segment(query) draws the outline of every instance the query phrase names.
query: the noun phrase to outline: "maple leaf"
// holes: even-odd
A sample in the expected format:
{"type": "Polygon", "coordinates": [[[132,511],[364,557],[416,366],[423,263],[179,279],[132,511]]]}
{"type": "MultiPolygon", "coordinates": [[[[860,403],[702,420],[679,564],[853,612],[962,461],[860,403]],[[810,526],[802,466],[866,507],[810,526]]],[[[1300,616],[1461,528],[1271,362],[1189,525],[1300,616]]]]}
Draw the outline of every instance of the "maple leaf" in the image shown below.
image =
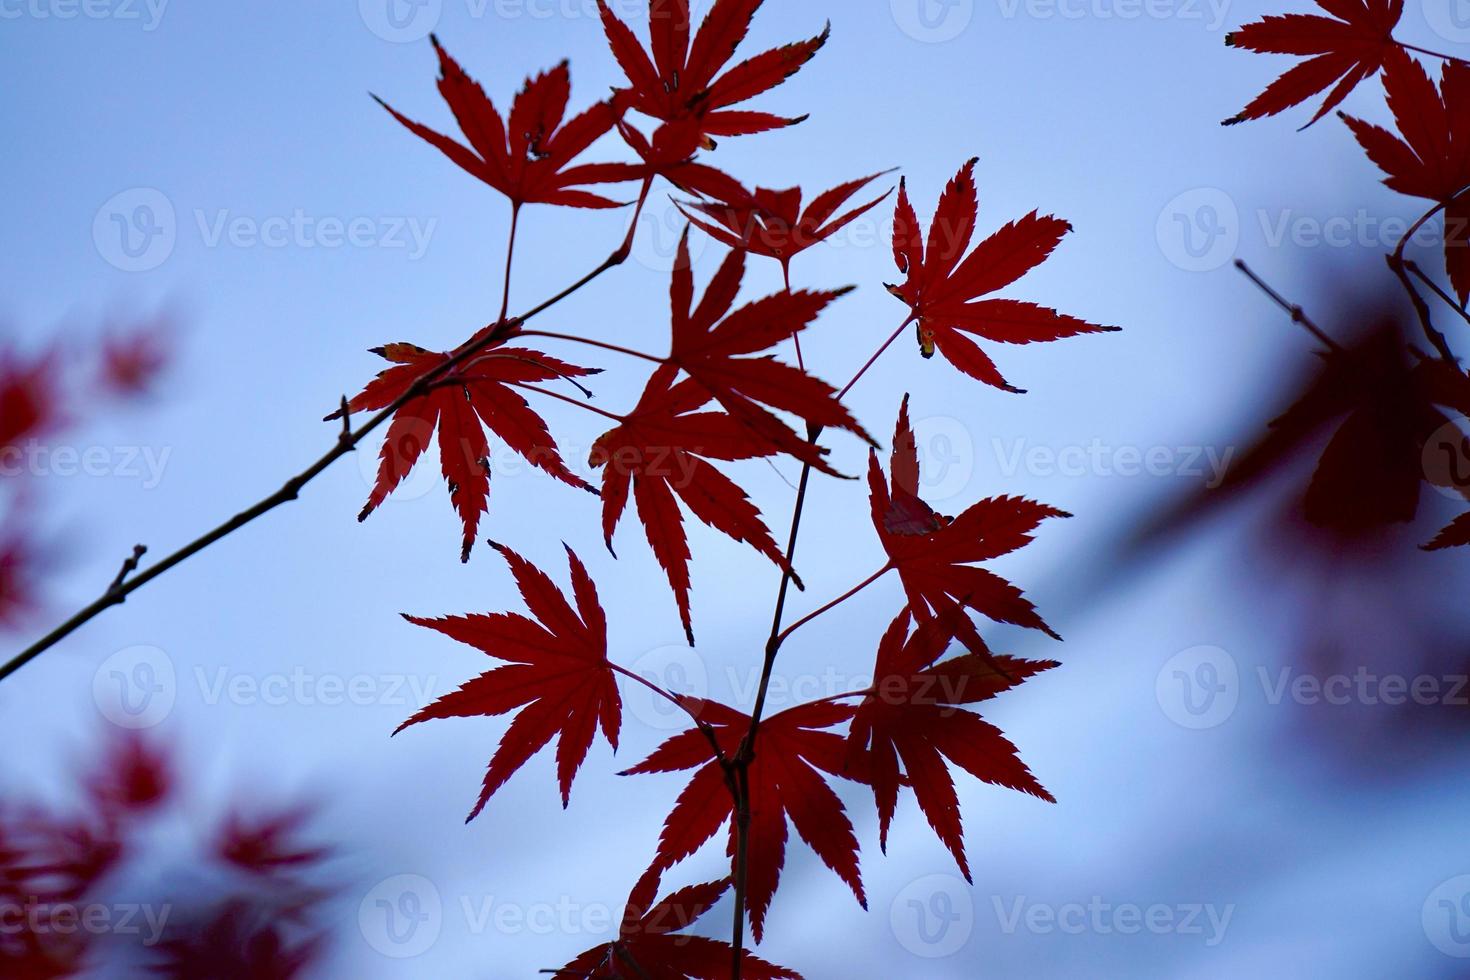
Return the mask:
{"type": "Polygon", "coordinates": [[[705,460],[742,460],[771,456],[776,450],[727,413],[695,411],[711,400],[708,392],[691,378],[674,384],[678,369],[666,364],[652,376],[636,408],[616,427],[596,439],[589,463],[602,469],[603,531],[610,551],[613,533],[632,494],[652,551],[670,579],[688,641],[694,643],[689,602],[690,580],[688,566],[691,556],[678,499],[702,521],[738,541],[750,544],[784,570],[790,568],[754,505],[743,490],[705,460]]]}
{"type": "Polygon", "coordinates": [[[976,159],[971,158],[948,185],[938,204],[926,244],[904,182],[901,182],[894,227],[894,253],[899,270],[908,276],[902,285],[888,285],[889,292],[909,306],[917,325],[920,351],[928,359],[937,350],[963,373],[1006,391],[1021,392],[1005,381],[988,355],[964,334],[971,334],[996,343],[1026,344],[1118,329],[1092,324],[1039,305],[1005,299],[975,300],[1009,285],[1043,262],[1072,228],[1066,221],[1034,212],[992,234],[961,261],[975,233],[979,202],[973,175],[976,159]]]}
{"type": "Polygon", "coordinates": [[[515,207],[530,203],[601,209],[622,206],[617,202],[582,189],[584,185],[614,182],[624,179],[618,166],[594,164],[569,167],[574,159],[615,126],[622,113],[612,101],[601,102],[564,123],[570,92],[570,74],[567,62],[528,80],[514,101],[507,121],[480,87],[431,35],[440,63],[439,91],[452,111],[470,148],[406,117],[382,100],[374,97],[395,119],[467,172],[507,196],[515,207]]]}
{"type": "Polygon", "coordinates": [[[316,866],[333,855],[332,849],[301,843],[299,839],[305,827],[315,814],[310,807],[298,806],[273,813],[248,816],[240,811],[232,811],[226,818],[216,837],[214,850],[219,859],[229,866],[252,876],[269,879],[316,866]]]}
{"type": "MultiPolygon", "coordinates": [[[[553,974],[554,980],[729,980],[733,946],[720,940],[679,934],[707,913],[731,887],[731,879],[687,887],[655,903],[661,879],[661,869],[655,868],[647,872],[635,886],[626,906],[617,941],[590,949],[553,974]]],[[[801,975],[763,960],[746,951],[743,956],[742,975],[753,980],[802,980],[801,975]]]]}
{"type": "Polygon", "coordinates": [[[716,0],[691,40],[692,21],[688,0],[651,0],[649,19],[651,53],[644,49],[629,26],[614,15],[605,0],[597,0],[604,29],[614,55],[631,85],[620,96],[631,108],[667,124],[696,120],[705,146],[714,146],[708,137],[747,135],[785,127],[801,122],[807,117],[785,118],[766,113],[736,110],[730,108],[775,88],[797,72],[824,46],[830,34],[830,24],[819,36],[765,52],[726,70],[763,0],[716,0]]]}
{"type": "Polygon", "coordinates": [[[137,397],[150,393],[171,360],[169,329],[166,322],[108,334],[102,341],[100,379],[104,387],[116,394],[127,397],[137,397]]]}
{"type": "Polygon", "coordinates": [[[869,478],[872,519],[891,566],[898,571],[907,597],[907,609],[920,624],[937,619],[973,653],[989,656],[989,649],[964,610],[971,609],[995,621],[1040,630],[1056,639],[1061,639],[1036,612],[1034,607],[1014,585],[973,563],[988,561],[1024,547],[1044,519],[1070,517],[1063,511],[1022,498],[1006,496],[981,500],[953,519],[938,514],[917,496],[919,477],[917,450],[908,415],[907,395],[900,406],[891,457],[890,480],[885,482],[876,452],[870,453],[869,478]]]}
{"type": "MultiPolygon", "coordinates": [[[[464,528],[462,559],[467,561],[475,541],[480,518],[487,509],[490,484],[488,428],[528,462],[568,485],[591,491],[591,486],[568,470],[544,421],[512,385],[597,374],[596,370],[573,366],[537,351],[498,346],[476,356],[435,382],[428,393],[410,400],[395,413],[382,448],[376,482],[358,520],[364,520],[379,507],[413,469],[437,428],[442,471],[464,528]]],[[[396,365],[384,371],[347,405],[349,413],[384,410],[455,355],[430,351],[400,342],[373,351],[396,365]]],[[[341,417],[340,411],[327,416],[328,421],[341,417]]]]}
{"type": "Polygon", "coordinates": [[[1377,73],[1392,52],[1401,49],[1391,36],[1403,13],[1403,0],[1317,0],[1317,5],[1333,17],[1296,14],[1266,17],[1225,36],[1225,44],[1259,53],[1289,54],[1309,57],[1278,78],[1238,114],[1224,121],[1225,126],[1275,115],[1332,88],[1307,127],[1343,102],[1358,84],[1377,73]]]}
{"type": "Polygon", "coordinates": [[[34,589],[38,563],[33,544],[21,536],[18,530],[4,530],[0,537],[0,627],[10,628],[17,626],[36,609],[38,604],[34,589]]]}
{"type": "Polygon", "coordinates": [[[948,644],[950,629],[934,619],[910,633],[911,615],[905,610],[896,618],[879,643],[874,685],[857,709],[848,739],[852,756],[866,764],[880,818],[880,838],[884,852],[902,784],[911,786],[922,811],[968,881],[972,877],[964,849],[961,813],[950,769],[950,763],[983,781],[1056,802],[1019,758],[1016,748],[1000,730],[958,706],[983,702],[1058,664],[970,654],[934,664],[948,644]]]}
{"type": "Polygon", "coordinates": [[[141,814],[159,807],[170,797],[177,776],[172,756],[146,742],[138,732],[128,732],[113,739],[101,755],[98,769],[87,782],[87,795],[95,810],[106,819],[114,822],[141,814]]]}
{"type": "Polygon", "coordinates": [[[816,197],[802,212],[803,195],[800,187],[782,191],[758,188],[753,193],[742,189],[739,196],[724,196],[715,201],[678,202],[681,211],[698,227],[727,246],[778,260],[786,269],[797,254],[826,240],[882,202],[891,191],[838,217],[834,217],[839,209],[856,194],[888,171],[845,183],[816,197]],[[705,218],[689,213],[688,208],[702,213],[705,218]]]}
{"type": "Polygon", "coordinates": [[[1399,49],[1387,58],[1384,83],[1388,104],[1403,137],[1351,116],[1342,116],[1372,161],[1388,175],[1384,185],[1401,193],[1437,202],[1444,210],[1446,272],[1463,307],[1470,295],[1470,65],[1446,60],[1438,92],[1422,65],[1399,49]]]}
{"type": "MultiPolygon", "coordinates": [[[[853,707],[821,701],[788,710],[761,722],[758,750],[748,769],[751,817],[747,854],[747,908],[755,941],[761,942],[765,918],[784,867],[788,819],[808,846],[846,883],[864,909],[866,900],[860,874],[857,839],[842,803],[821,773],[860,780],[862,772],[848,766],[844,737],[827,730],[851,720],[853,707]]],[[[734,862],[738,836],[723,761],[734,757],[750,729],[750,716],[716,702],[688,702],[702,725],[668,739],[652,755],[623,775],[697,770],[665,822],[653,868],[666,869],[691,856],[725,824],[730,823],[728,852],[734,862]],[[715,754],[710,735],[720,744],[723,760],[715,754]]]]}
{"type": "Polygon", "coordinates": [[[697,161],[701,135],[697,120],[663,124],[655,131],[651,139],[624,119],[618,123],[618,132],[640,158],[642,163],[607,165],[621,169],[616,174],[624,180],[650,181],[656,176],[663,177],[685,192],[712,198],[738,197],[745,193],[743,186],[733,177],[718,169],[697,161]]]}
{"type": "Polygon", "coordinates": [[[23,440],[36,438],[64,424],[60,393],[56,385],[57,357],[49,354],[27,361],[13,351],[0,349],[0,460],[11,464],[4,469],[13,469],[15,461],[5,458],[16,455],[23,440]]]}
{"type": "Polygon", "coordinates": [[[598,727],[616,752],[621,724],[621,701],[614,672],[607,658],[607,622],[594,585],[583,564],[568,546],[567,550],[576,610],[545,573],[505,546],[495,546],[507,561],[527,607],[535,619],[508,613],[429,619],[406,616],[407,621],[442,633],[508,664],[489,671],[415,714],[397,730],[433,719],[503,715],[522,708],[507,731],[491,761],[470,821],[480,814],[493,794],[540,749],[558,734],[557,767],[563,806],[568,805],[572,782],[590,749],[598,727]]]}
{"type": "Polygon", "coordinates": [[[767,409],[772,408],[794,413],[814,429],[838,426],[873,442],[850,413],[837,399],[834,387],[770,356],[747,357],[791,338],[807,328],[832,301],[850,292],[852,288],[820,292],[802,291],[778,293],[731,311],[745,273],[745,257],[742,251],[731,251],[713,278],[697,308],[694,304],[694,285],[687,227],[678,249],[671,290],[673,316],[672,349],[666,362],[679,366],[733,416],[776,449],[831,474],[836,472],[822,459],[825,451],[799,436],[767,409]]]}

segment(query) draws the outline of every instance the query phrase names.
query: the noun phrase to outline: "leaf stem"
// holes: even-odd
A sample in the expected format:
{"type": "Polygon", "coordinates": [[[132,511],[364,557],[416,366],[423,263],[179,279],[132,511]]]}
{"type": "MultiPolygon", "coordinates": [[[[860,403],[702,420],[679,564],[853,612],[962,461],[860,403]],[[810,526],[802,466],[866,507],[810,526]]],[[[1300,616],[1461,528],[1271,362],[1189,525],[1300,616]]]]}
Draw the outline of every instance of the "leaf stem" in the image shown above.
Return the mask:
{"type": "Polygon", "coordinates": [[[858,594],[895,567],[890,563],[879,570],[845,593],[816,610],[800,619],[780,632],[777,638],[778,642],[783,643],[796,630],[835,608],[858,594]]]}
{"type": "Polygon", "coordinates": [[[522,331],[518,336],[523,337],[539,337],[577,343],[613,352],[640,359],[661,365],[667,363],[667,359],[618,345],[584,337],[548,331],[522,331]]]}
{"type": "Polygon", "coordinates": [[[581,279],[564,290],[520,317],[522,321],[530,319],[576,293],[608,271],[623,264],[631,254],[633,244],[638,224],[652,185],[652,177],[646,179],[636,207],[635,213],[624,241],[604,262],[581,279]]]}
{"type": "Polygon", "coordinates": [[[1394,41],[1400,48],[1449,62],[1459,63],[1463,65],[1470,64],[1470,61],[1459,57],[1445,54],[1410,44],[1395,40],[1394,41]]]}
{"type": "Polygon", "coordinates": [[[912,312],[894,331],[890,336],[855,374],[852,379],[837,393],[836,397],[839,401],[848,394],[862,377],[866,374],[909,325],[915,321],[916,317],[912,312]]]}
{"type": "MultiPolygon", "coordinates": [[[[783,276],[785,295],[790,296],[792,292],[790,268],[791,258],[787,256],[780,259],[783,276]]],[[[806,371],[799,332],[792,335],[792,339],[795,346],[795,353],[798,367],[801,371],[806,371]]]]}
{"type": "Polygon", "coordinates": [[[496,383],[508,385],[558,400],[562,401],[598,415],[620,424],[624,421],[623,417],[589,404],[585,400],[580,400],[524,382],[510,381],[503,381],[496,379],[485,379],[466,378],[454,380],[456,384],[460,381],[471,382],[478,380],[492,380],[496,383]]]}
{"type": "Polygon", "coordinates": [[[503,323],[508,313],[509,307],[513,265],[521,206],[520,202],[513,202],[512,207],[512,215],[509,234],[504,280],[503,297],[502,305],[499,316],[499,321],[503,323]]]}

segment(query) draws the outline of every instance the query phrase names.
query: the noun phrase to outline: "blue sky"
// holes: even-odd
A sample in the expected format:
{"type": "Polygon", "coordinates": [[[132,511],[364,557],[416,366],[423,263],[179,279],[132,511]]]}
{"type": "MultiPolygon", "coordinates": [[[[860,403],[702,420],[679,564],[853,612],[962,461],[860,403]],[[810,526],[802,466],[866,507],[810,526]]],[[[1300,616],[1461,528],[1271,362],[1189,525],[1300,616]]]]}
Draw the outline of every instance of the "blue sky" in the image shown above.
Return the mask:
{"type": "MultiPolygon", "coordinates": [[[[976,885],[966,889],[913,806],[903,806],[886,859],[861,792],[844,791],[859,820],[871,909],[867,914],[809,852],[793,846],[763,953],[812,977],[1451,975],[1458,962],[1437,950],[1420,915],[1438,885],[1468,872],[1463,764],[1379,794],[1310,777],[1279,758],[1285,710],[1248,684],[1229,722],[1194,731],[1162,709],[1158,678],[1173,658],[1202,647],[1224,651],[1248,678],[1280,652],[1279,614],[1220,582],[1231,574],[1223,534],[1107,591],[1106,549],[1131,519],[1205,474],[1310,348],[1227,265],[1238,254],[1287,287],[1362,268],[1362,255],[1385,251],[1383,221],[1416,217],[1412,204],[1383,189],[1336,119],[1296,134],[1306,114],[1227,130],[1219,126],[1285,65],[1225,49],[1223,31],[1282,8],[1217,0],[900,0],[821,4],[769,0],[746,51],[834,29],[820,57],[759,107],[812,119],[785,132],[725,141],[712,161],[752,184],[821,188],[899,166],[925,219],[954,170],[977,154],[983,231],[1039,208],[1076,227],[1056,255],[1009,294],[1126,329],[1116,335],[997,352],[1022,398],[983,388],[902,340],[851,396],[853,410],[881,436],[910,391],[935,507],[956,511],[983,495],[1027,494],[1076,514],[997,567],[1028,590],[1067,643],[995,630],[1000,649],[1065,661],[992,712],[1060,805],[960,781],[976,885]],[[1173,925],[1129,935],[1117,907],[1162,908],[1173,925]],[[1161,463],[1151,475],[1129,462],[1153,449],[1161,463]]],[[[119,308],[183,310],[181,357],[156,405],[99,420],[84,441],[162,461],[155,477],[54,478],[45,489],[55,534],[71,555],[49,598],[57,614],[88,601],[137,541],[163,552],[266,493],[322,452],[335,433],[318,419],[379,369],[368,348],[393,340],[447,348],[496,315],[509,207],[387,118],[369,91],[433,126],[451,126],[435,90],[430,28],[502,104],[525,75],[570,56],[576,105],[597,98],[620,78],[583,0],[431,0],[389,18],[385,0],[325,4],[0,0],[6,270],[0,312],[25,344],[119,308]],[[124,250],[116,217],[164,232],[138,255],[124,250]]],[[[387,739],[416,707],[484,669],[474,654],[397,618],[515,608],[506,570],[487,550],[461,568],[456,522],[431,463],[364,525],[355,522],[373,470],[372,450],[335,466],[302,498],[153,585],[0,688],[0,732],[15,746],[0,777],[9,792],[34,785],[110,723],[93,680],[144,661],[173,670],[172,705],[156,723],[212,785],[255,784],[327,797],[332,824],[357,851],[330,976],[521,978],[597,942],[599,912],[620,907],[682,782],[612,777],[670,733],[671,719],[635,694],[623,752],[596,747],[563,815],[547,757],[528,765],[472,827],[461,826],[503,722],[440,723],[387,739]],[[408,888],[439,897],[436,935],[409,959],[358,908],[408,888]],[[357,683],[361,697],[333,698],[336,683],[357,683]]],[[[696,651],[686,649],[664,578],[629,522],[615,563],[600,547],[595,501],[501,458],[484,530],[561,576],[564,539],[593,564],[620,662],[729,700],[748,691],[776,583],[766,561],[713,533],[694,531],[696,651]]],[[[903,317],[881,284],[894,278],[885,209],[795,264],[798,286],[860,286],[825,315],[804,346],[816,373],[840,383],[903,317]]],[[[644,221],[633,261],[556,309],[541,326],[659,351],[666,342],[668,267],[681,225],[661,190],[644,221]]],[[[530,208],[523,220],[512,307],[549,296],[608,254],[625,216],[530,208]]],[[[859,485],[820,480],[807,515],[802,613],[879,563],[859,485]]],[[[801,694],[861,673],[900,596],[888,581],[792,642],[778,679],[801,694]]],[[[1414,0],[1402,37],[1462,54],[1470,38],[1445,0],[1414,0]]],[[[785,524],[793,467],[733,466],[777,528],[785,524]]],[[[547,407],[568,459],[584,459],[600,420],[547,407]]],[[[629,406],[643,379],[635,364],[605,361],[598,404],[629,406]]],[[[746,297],[779,288],[776,266],[752,265],[746,297]]],[[[842,438],[834,456],[849,473],[863,466],[863,446],[842,438]]],[[[697,236],[699,276],[711,274],[722,251],[697,236]]],[[[708,849],[686,871],[715,878],[721,855],[708,849]]],[[[1377,90],[1364,88],[1354,111],[1382,116],[1377,90]]]]}

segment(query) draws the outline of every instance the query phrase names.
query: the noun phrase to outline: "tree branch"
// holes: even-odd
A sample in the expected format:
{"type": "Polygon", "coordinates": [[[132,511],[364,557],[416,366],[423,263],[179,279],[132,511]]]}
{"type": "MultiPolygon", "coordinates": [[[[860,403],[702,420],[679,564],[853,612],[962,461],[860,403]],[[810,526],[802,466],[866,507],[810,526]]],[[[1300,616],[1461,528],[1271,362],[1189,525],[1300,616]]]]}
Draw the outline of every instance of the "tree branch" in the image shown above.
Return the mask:
{"type": "Polygon", "coordinates": [[[480,331],[448,359],[415,381],[399,398],[354,431],[343,402],[344,428],[333,448],[304,470],[286,481],[280,489],[131,578],[130,574],[139,570],[136,563],[97,599],[0,666],[0,683],[9,678],[23,667],[111,607],[121,605],[133,593],[204,550],[284,504],[296,500],[303,489],[339,459],[355,450],[360,443],[405,405],[428,392],[434,384],[492,344],[513,337],[527,321],[559,304],[626,260],[637,225],[636,213],[625,242],[601,266],[557,295],[515,318],[503,319],[480,331]]]}

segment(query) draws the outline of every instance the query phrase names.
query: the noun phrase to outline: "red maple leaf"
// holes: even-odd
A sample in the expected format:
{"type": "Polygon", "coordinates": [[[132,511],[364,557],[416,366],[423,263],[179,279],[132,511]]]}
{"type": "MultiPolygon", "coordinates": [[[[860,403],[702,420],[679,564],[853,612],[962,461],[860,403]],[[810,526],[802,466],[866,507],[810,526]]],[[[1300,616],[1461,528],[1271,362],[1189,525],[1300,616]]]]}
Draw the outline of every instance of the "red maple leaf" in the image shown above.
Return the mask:
{"type": "Polygon", "coordinates": [[[94,810],[110,821],[116,821],[152,810],[166,802],[172,793],[177,776],[173,758],[160,748],[147,742],[138,732],[128,732],[111,740],[101,754],[98,767],[87,782],[87,796],[94,810]]]}
{"type": "Polygon", "coordinates": [[[170,328],[167,322],[134,327],[109,334],[102,340],[100,379],[104,387],[121,396],[136,397],[150,393],[171,360],[170,328]]]}
{"type": "MultiPolygon", "coordinates": [[[[413,469],[437,428],[442,469],[452,502],[464,525],[462,559],[467,561],[475,540],[480,518],[487,508],[490,483],[488,428],[530,463],[571,486],[591,490],[591,486],[568,470],[544,421],[511,386],[555,379],[586,376],[599,371],[569,365],[546,354],[526,349],[497,347],[473,358],[435,382],[428,394],[413,398],[395,413],[382,449],[376,482],[358,520],[365,520],[413,469]]],[[[373,350],[393,364],[348,403],[348,412],[378,411],[388,407],[455,355],[430,351],[402,342],[373,350]]],[[[329,421],[340,417],[340,411],[326,417],[329,421]]]]}
{"type": "Polygon", "coordinates": [[[1005,496],[981,500],[954,518],[939,515],[918,497],[919,464],[905,396],[900,408],[892,451],[889,481],[885,482],[876,452],[870,453],[869,482],[873,523],[893,569],[898,570],[907,598],[907,610],[920,624],[938,620],[973,653],[989,657],[989,649],[964,609],[971,609],[995,621],[1040,630],[1060,640],[1016,586],[973,563],[989,561],[1025,546],[1043,519],[1069,517],[1064,511],[1021,498],[1005,496]]]}
{"type": "Polygon", "coordinates": [[[829,473],[834,472],[823,458],[825,451],[802,438],[767,409],[772,408],[793,413],[813,428],[839,427],[872,441],[826,383],[771,356],[747,357],[791,338],[807,328],[831,302],[852,290],[777,293],[731,311],[745,274],[745,253],[733,250],[713,278],[697,308],[694,304],[694,284],[687,229],[680,243],[672,280],[673,340],[668,363],[678,365],[734,417],[775,448],[829,473]]]}
{"type": "Polygon", "coordinates": [[[763,0],[716,0],[691,40],[691,17],[688,0],[651,0],[649,25],[652,54],[645,50],[631,29],[614,15],[604,0],[598,0],[603,26],[614,55],[631,85],[621,96],[631,108],[668,124],[697,119],[701,137],[746,135],[794,125],[807,117],[785,118],[766,113],[735,110],[730,108],[776,87],[800,70],[823,46],[830,35],[830,25],[820,36],[762,53],[723,72],[733,58],[763,0]]]}
{"type": "MultiPolygon", "coordinates": [[[[788,819],[808,846],[848,885],[865,909],[867,904],[859,869],[859,846],[842,802],[823,778],[822,772],[851,779],[863,774],[849,765],[843,736],[827,730],[850,721],[855,709],[841,704],[818,702],[787,710],[760,723],[758,750],[748,769],[751,818],[748,840],[747,905],[754,939],[760,943],[765,919],[784,867],[788,819]]],[[[721,704],[705,701],[691,704],[705,729],[695,728],[670,738],[643,762],[623,775],[697,770],[664,824],[654,869],[669,868],[692,855],[726,823],[730,824],[728,852],[734,862],[738,835],[723,761],[734,758],[751,725],[750,716],[721,704]],[[723,760],[715,754],[706,731],[720,744],[723,760]]]]}
{"type": "Polygon", "coordinates": [[[17,626],[35,610],[38,604],[34,589],[38,563],[33,545],[15,529],[0,529],[0,627],[9,628],[17,626]]]}
{"type": "Polygon", "coordinates": [[[678,369],[667,364],[655,372],[636,408],[617,426],[595,441],[590,463],[602,467],[603,530],[608,547],[631,494],[653,552],[670,580],[689,642],[694,643],[689,602],[690,579],[688,566],[691,556],[678,499],[705,524],[754,547],[784,569],[790,568],[754,505],[743,490],[705,460],[745,460],[773,455],[774,449],[754,435],[751,430],[724,412],[696,412],[710,400],[709,392],[690,378],[674,384],[678,369]]]}
{"type": "Polygon", "coordinates": [[[906,189],[906,182],[901,182],[894,227],[894,253],[899,270],[908,276],[904,284],[887,286],[890,292],[909,306],[917,325],[921,354],[928,359],[937,350],[964,374],[1004,390],[1020,392],[1005,381],[988,355],[964,334],[971,334],[996,343],[1025,344],[1118,329],[1095,325],[1035,304],[1004,299],[976,300],[1011,284],[1044,261],[1072,228],[1066,221],[1033,212],[986,238],[961,262],[977,228],[978,200],[973,174],[976,159],[970,159],[949,184],[936,209],[926,243],[906,189]]]}
{"type": "Polygon", "coordinates": [[[737,197],[745,192],[743,186],[734,178],[720,170],[696,160],[702,135],[697,121],[689,120],[661,125],[650,138],[624,119],[618,123],[618,132],[640,158],[641,163],[607,165],[611,168],[621,168],[620,179],[650,182],[656,176],[662,176],[683,191],[711,198],[737,197]]]}
{"type": "MultiPolygon", "coordinates": [[[[661,877],[660,869],[654,867],[640,879],[627,903],[617,941],[588,950],[553,974],[554,980],[728,980],[731,974],[732,945],[718,940],[679,934],[708,912],[732,886],[729,879],[682,889],[655,903],[661,877]]],[[[742,959],[742,975],[753,980],[802,980],[799,974],[760,959],[746,951],[742,959]]]]}
{"type": "Polygon", "coordinates": [[[1296,14],[1267,17],[1226,35],[1225,44],[1260,53],[1288,54],[1308,57],[1272,83],[1237,115],[1224,121],[1224,126],[1275,115],[1331,88],[1328,96],[1307,125],[1311,125],[1343,101],[1357,85],[1378,72],[1391,52],[1400,49],[1392,36],[1403,12],[1403,0],[1317,0],[1318,6],[1333,17],[1296,14]]]}
{"type": "Polygon", "coordinates": [[[14,468],[20,460],[8,458],[17,454],[22,441],[38,437],[64,423],[60,394],[56,385],[57,357],[50,354],[28,360],[12,350],[0,350],[0,463],[5,463],[7,470],[14,468]]]}
{"type": "Polygon", "coordinates": [[[247,814],[241,810],[232,810],[225,818],[214,843],[214,850],[219,859],[229,866],[252,876],[269,879],[316,866],[333,855],[330,848],[302,843],[303,830],[315,815],[313,809],[307,806],[297,806],[271,813],[247,814]]]}
{"type": "Polygon", "coordinates": [[[584,185],[607,183],[625,179],[619,166],[593,164],[569,167],[573,160],[616,125],[621,113],[612,101],[599,103],[563,124],[570,94],[570,73],[566,62],[526,82],[506,120],[479,86],[442,47],[436,37],[430,36],[442,67],[438,87],[472,149],[406,117],[381,100],[377,100],[393,117],[464,170],[507,196],[514,206],[531,203],[602,209],[621,206],[616,202],[579,188],[584,185]]]}
{"type": "Polygon", "coordinates": [[[758,188],[753,192],[742,190],[739,196],[722,196],[719,200],[704,202],[679,202],[680,209],[694,224],[725,245],[778,260],[789,273],[789,264],[797,254],[826,240],[876,206],[889,195],[884,195],[837,217],[837,211],[858,192],[884,174],[880,173],[843,184],[816,197],[802,210],[803,195],[800,187],[782,191],[758,188]],[[690,214],[686,208],[693,208],[710,220],[690,214]]]}
{"type": "Polygon", "coordinates": [[[428,619],[406,616],[409,623],[433,629],[507,663],[484,674],[418,712],[397,730],[432,719],[502,715],[522,708],[507,731],[491,761],[470,820],[479,815],[493,794],[540,749],[558,734],[557,767],[563,805],[567,806],[574,776],[586,758],[599,727],[615,751],[621,725],[621,701],[613,669],[607,658],[607,623],[593,582],[573,550],[567,548],[576,609],[543,572],[507,547],[495,545],[508,562],[526,606],[535,618],[507,613],[428,619]]]}
{"type": "Polygon", "coordinates": [[[1397,48],[1387,59],[1384,82],[1388,103],[1403,138],[1377,126],[1350,116],[1343,117],[1372,161],[1388,175],[1384,183],[1394,191],[1436,202],[1444,209],[1446,271],[1462,306],[1470,296],[1470,65],[1455,61],[1445,61],[1439,91],[1420,63],[1397,48]]]}
{"type": "Polygon", "coordinates": [[[879,643],[874,685],[856,711],[848,742],[854,757],[867,764],[880,819],[880,835],[884,851],[902,784],[910,785],[931,826],[955,858],[967,881],[972,878],[964,849],[962,818],[949,763],[982,780],[1056,802],[1019,758],[1016,747],[997,728],[958,706],[983,702],[1041,672],[1059,666],[1054,661],[1032,662],[1009,657],[968,654],[935,664],[949,642],[949,629],[933,620],[910,633],[911,617],[906,610],[897,617],[879,643]]]}

